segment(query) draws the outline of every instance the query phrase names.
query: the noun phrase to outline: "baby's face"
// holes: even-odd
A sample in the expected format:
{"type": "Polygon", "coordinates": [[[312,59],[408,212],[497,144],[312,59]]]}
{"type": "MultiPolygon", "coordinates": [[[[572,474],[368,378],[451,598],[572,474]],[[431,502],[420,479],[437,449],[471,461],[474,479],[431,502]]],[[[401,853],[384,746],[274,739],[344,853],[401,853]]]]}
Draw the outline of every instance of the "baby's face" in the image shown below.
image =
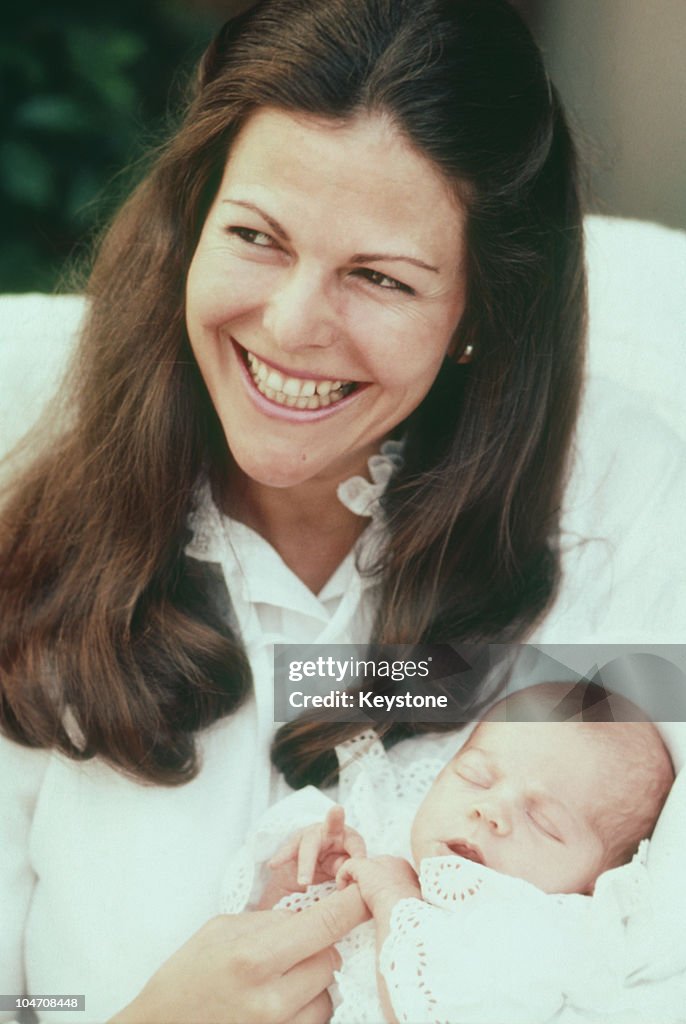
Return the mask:
{"type": "Polygon", "coordinates": [[[479,862],[499,872],[525,879],[548,893],[591,893],[596,879],[606,865],[606,847],[595,825],[602,811],[598,780],[607,769],[603,764],[602,747],[588,732],[574,722],[486,722],[479,725],[468,742],[438,775],[417,814],[412,829],[412,848],[417,867],[424,857],[457,854],[479,862]]]}

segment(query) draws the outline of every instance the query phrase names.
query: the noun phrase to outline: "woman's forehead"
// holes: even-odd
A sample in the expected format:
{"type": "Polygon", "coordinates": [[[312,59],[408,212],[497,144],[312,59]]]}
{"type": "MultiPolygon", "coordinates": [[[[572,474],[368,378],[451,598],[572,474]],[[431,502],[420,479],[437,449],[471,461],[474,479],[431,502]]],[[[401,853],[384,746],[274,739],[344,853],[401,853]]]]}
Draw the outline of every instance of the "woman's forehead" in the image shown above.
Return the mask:
{"type": "Polygon", "coordinates": [[[239,199],[284,208],[268,211],[275,216],[290,216],[299,223],[310,215],[318,220],[325,213],[330,231],[351,231],[358,225],[368,231],[379,230],[384,237],[414,240],[423,246],[461,247],[465,217],[454,190],[433,164],[413,147],[387,117],[379,114],[361,114],[346,121],[329,121],[268,108],[254,112],[240,131],[229,152],[217,200],[239,199]]]}

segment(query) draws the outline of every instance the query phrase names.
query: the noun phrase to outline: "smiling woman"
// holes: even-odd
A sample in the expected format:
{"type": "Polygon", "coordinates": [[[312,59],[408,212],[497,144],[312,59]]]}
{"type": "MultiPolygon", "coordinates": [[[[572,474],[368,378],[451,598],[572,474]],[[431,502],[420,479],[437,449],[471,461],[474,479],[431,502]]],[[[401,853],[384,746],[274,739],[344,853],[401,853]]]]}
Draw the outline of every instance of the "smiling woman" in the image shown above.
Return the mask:
{"type": "MultiPolygon", "coordinates": [[[[91,1019],[103,1021],[129,1003],[120,1021],[319,1021],[332,1015],[326,989],[337,961],[325,947],[367,915],[358,893],[316,909],[290,933],[279,913],[217,918],[224,864],[281,786],[336,777],[336,746],[357,732],[357,725],[305,718],[275,730],[273,695],[273,643],[480,643],[516,640],[608,642],[635,629],[639,639],[674,638],[683,627],[677,601],[652,564],[655,532],[674,560],[682,524],[669,513],[681,475],[680,453],[666,440],[654,458],[653,427],[630,451],[611,440],[635,413],[588,388],[594,419],[572,448],[582,385],[585,314],[584,261],[574,151],[560,103],[529,33],[506,0],[262,0],[225,24],[204,55],[183,121],[101,240],[87,287],[88,309],[56,439],[12,479],[0,522],[0,777],[13,780],[2,792],[0,885],[9,909],[0,937],[1,991],[86,991],[91,1019]]],[[[378,725],[389,750],[411,730],[390,720],[378,725]]],[[[476,683],[464,692],[464,716],[472,717],[484,700],[476,683]]],[[[407,688],[393,678],[383,697],[407,688]]]]}
{"type": "MultiPolygon", "coordinates": [[[[417,408],[428,392],[452,344],[464,304],[464,216],[453,189],[389,122],[381,117],[358,117],[342,127],[267,109],[252,116],[234,142],[218,193],[205,223],[188,273],[186,315],[190,341],[241,479],[243,500],[259,506],[259,488],[308,485],[309,507],[326,518],[337,503],[336,485],[352,475],[365,472],[367,461],[385,437],[417,408]]],[[[323,586],[337,563],[321,566],[323,586]]]]}

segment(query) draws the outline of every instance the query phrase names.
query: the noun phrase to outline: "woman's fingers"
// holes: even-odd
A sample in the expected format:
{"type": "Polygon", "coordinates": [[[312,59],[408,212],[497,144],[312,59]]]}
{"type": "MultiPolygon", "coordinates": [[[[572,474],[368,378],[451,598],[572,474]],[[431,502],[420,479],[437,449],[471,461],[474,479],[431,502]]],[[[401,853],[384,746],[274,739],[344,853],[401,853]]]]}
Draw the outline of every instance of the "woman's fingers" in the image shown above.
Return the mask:
{"type": "Polygon", "coordinates": [[[327,991],[324,991],[318,996],[298,1011],[288,1024],[328,1024],[331,1018],[333,1011],[332,1001],[327,991]]]}
{"type": "Polygon", "coordinates": [[[356,886],[351,886],[341,892],[334,892],[320,902],[297,913],[287,913],[285,917],[274,920],[269,924],[269,943],[263,942],[264,969],[267,974],[283,974],[295,965],[338,941],[353,928],[369,918],[369,913],[356,886]]]}
{"type": "Polygon", "coordinates": [[[331,1005],[320,995],[330,982],[338,962],[336,952],[328,948],[369,916],[356,885],[343,892],[334,894],[302,912],[270,911],[216,917],[209,921],[162,965],[135,999],[111,1020],[111,1024],[212,1024],[220,1020],[259,1024],[292,1020],[300,1024],[318,1024],[327,1020],[331,1005]]]}
{"type": "Polygon", "coordinates": [[[341,957],[334,947],[328,947],[294,966],[282,976],[277,984],[276,989],[289,1012],[294,1012],[305,1003],[315,999],[332,984],[335,970],[340,969],[341,957]]]}

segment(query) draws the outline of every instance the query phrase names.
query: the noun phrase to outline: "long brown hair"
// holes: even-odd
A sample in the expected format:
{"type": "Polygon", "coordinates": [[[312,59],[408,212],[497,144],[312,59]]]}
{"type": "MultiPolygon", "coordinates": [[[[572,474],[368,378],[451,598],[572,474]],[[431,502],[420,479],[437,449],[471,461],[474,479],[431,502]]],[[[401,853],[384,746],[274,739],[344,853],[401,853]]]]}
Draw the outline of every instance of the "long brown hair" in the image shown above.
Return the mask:
{"type": "MultiPolygon", "coordinates": [[[[201,472],[219,481],[229,459],[223,435],[188,344],[183,311],[185,276],[233,138],[254,110],[265,105],[333,120],[383,111],[458,189],[467,207],[467,305],[459,327],[458,350],[471,344],[475,358],[467,367],[446,361],[428,397],[404,425],[406,463],[385,494],[389,539],[379,567],[379,612],[373,638],[381,642],[509,640],[524,637],[551,602],[558,578],[555,534],[581,380],[584,303],[582,234],[573,149],[557,97],[527,30],[505,0],[265,0],[225,25],[206,53],[185,119],[102,240],[88,286],[90,308],[72,374],[69,423],[51,447],[16,479],[2,513],[0,544],[0,713],[5,731],[25,744],[54,745],[72,756],[100,756],[142,779],[172,784],[188,780],[197,770],[194,733],[239,706],[252,685],[243,647],[214,599],[208,570],[184,555],[187,519],[201,472]]],[[[297,780],[321,777],[321,751],[347,731],[304,722],[281,730],[275,760],[297,780]]]]}

